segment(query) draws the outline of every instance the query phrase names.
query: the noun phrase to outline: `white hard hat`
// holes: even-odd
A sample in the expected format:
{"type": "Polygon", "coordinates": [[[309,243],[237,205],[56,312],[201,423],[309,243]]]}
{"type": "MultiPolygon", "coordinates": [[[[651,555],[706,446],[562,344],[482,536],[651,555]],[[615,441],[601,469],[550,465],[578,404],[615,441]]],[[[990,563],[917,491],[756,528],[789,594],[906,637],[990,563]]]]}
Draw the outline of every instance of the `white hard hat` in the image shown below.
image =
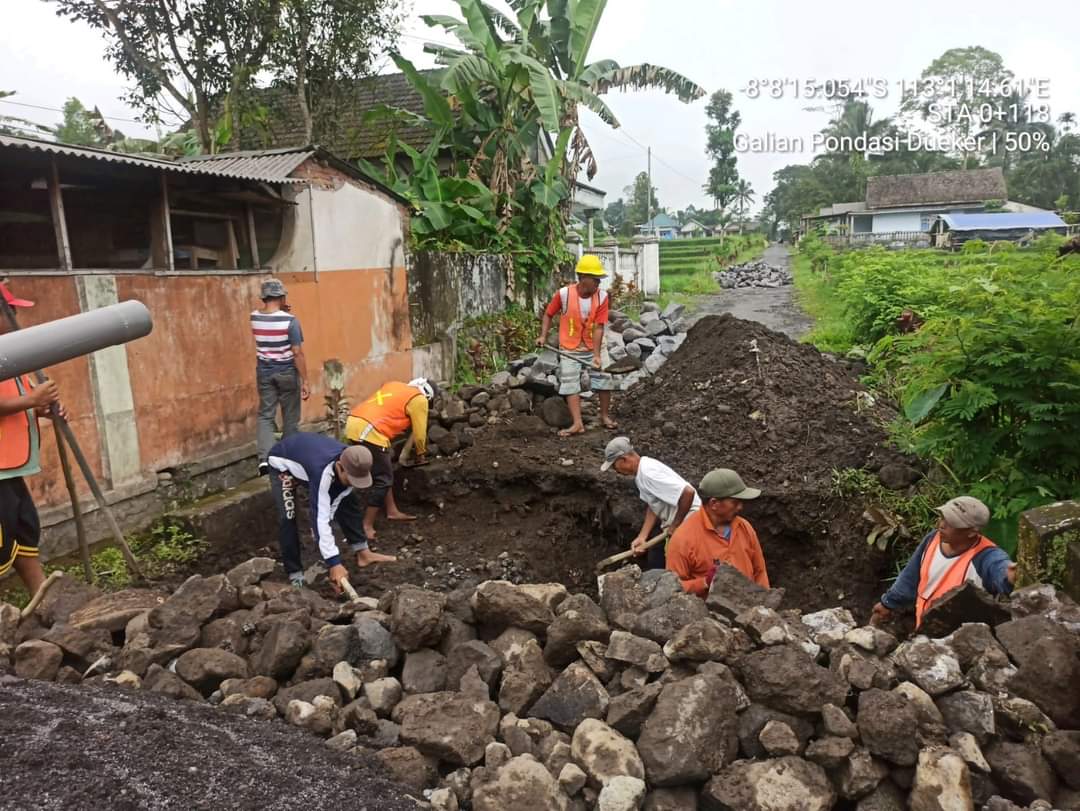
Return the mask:
{"type": "Polygon", "coordinates": [[[408,385],[419,389],[424,395],[427,400],[433,401],[435,397],[435,386],[426,379],[421,377],[409,381],[408,385]]]}

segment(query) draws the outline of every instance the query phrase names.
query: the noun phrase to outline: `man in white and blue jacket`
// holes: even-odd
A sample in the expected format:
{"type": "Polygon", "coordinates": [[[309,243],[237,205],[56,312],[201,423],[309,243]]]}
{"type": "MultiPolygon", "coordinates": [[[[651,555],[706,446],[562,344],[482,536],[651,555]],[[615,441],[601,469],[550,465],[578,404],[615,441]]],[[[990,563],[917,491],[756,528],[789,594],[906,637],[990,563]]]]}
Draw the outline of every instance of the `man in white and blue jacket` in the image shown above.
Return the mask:
{"type": "Polygon", "coordinates": [[[379,562],[397,560],[392,556],[378,554],[370,550],[363,528],[363,513],[353,493],[354,489],[368,489],[372,484],[370,451],[364,446],[347,446],[322,434],[296,433],[284,438],[270,448],[267,462],[272,471],[271,486],[279,517],[279,545],[286,573],[293,585],[303,585],[303,569],[296,515],[295,480],[307,482],[310,490],[310,508],[313,533],[335,589],[340,589],[340,582],[347,577],[330,521],[337,522],[356,557],[357,565],[362,567],[379,562]]]}
{"type": "Polygon", "coordinates": [[[1007,554],[980,532],[990,520],[990,512],[986,505],[974,497],[960,496],[935,509],[941,515],[937,527],[926,535],[893,585],[874,608],[870,623],[878,624],[890,618],[893,611],[914,606],[916,615],[916,628],[921,625],[926,610],[937,600],[953,589],[970,582],[995,595],[1011,593],[1016,577],[1016,565],[1011,562],[1007,554]]]}

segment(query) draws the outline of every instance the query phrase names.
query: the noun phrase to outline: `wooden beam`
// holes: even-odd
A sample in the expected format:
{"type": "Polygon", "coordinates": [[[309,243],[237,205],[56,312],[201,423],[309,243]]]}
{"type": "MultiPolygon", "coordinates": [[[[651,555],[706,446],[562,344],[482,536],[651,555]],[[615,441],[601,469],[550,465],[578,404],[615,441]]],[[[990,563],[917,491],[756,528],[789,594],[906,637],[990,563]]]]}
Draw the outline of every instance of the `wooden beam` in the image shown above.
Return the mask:
{"type": "Polygon", "coordinates": [[[48,185],[53,226],[57,245],[57,251],[61,269],[70,270],[73,266],[65,213],[59,179],[58,168],[55,157],[51,161],[51,171],[48,185]]]}
{"type": "Polygon", "coordinates": [[[175,270],[175,265],[173,239],[171,225],[171,212],[169,200],[168,182],[166,174],[163,171],[160,175],[162,203],[162,213],[165,244],[165,256],[166,268],[170,271],[175,270]]]}
{"type": "Polygon", "coordinates": [[[248,238],[250,246],[250,251],[252,259],[252,266],[255,270],[261,268],[261,264],[257,240],[256,230],[253,210],[250,204],[245,204],[248,230],[248,238]]]}
{"type": "Polygon", "coordinates": [[[239,251],[234,222],[231,219],[225,222],[227,233],[227,246],[228,256],[230,263],[229,268],[236,269],[240,268],[239,257],[239,251]]]}

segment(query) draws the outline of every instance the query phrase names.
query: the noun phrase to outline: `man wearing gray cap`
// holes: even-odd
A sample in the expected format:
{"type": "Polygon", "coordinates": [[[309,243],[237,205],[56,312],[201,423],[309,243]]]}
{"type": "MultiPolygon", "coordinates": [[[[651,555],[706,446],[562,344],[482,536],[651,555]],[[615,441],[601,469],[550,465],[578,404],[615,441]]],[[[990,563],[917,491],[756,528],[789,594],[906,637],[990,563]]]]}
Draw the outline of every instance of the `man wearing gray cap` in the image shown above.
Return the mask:
{"type": "Polygon", "coordinates": [[[274,440],[275,423],[279,406],[282,414],[282,437],[298,432],[301,410],[301,400],[308,400],[309,394],[306,359],[302,348],[303,336],[299,321],[290,311],[286,301],[287,291],[282,282],[276,279],[269,279],[262,282],[260,294],[264,306],[252,312],[250,318],[257,354],[256,376],[259,399],[257,419],[257,447],[260,476],[268,473],[267,457],[274,440]]]}
{"type": "Polygon", "coordinates": [[[993,594],[1011,593],[1016,577],[1016,564],[1010,561],[1008,555],[980,532],[990,520],[990,511],[984,503],[974,497],[960,496],[935,509],[940,516],[937,527],[926,535],[893,585],[874,607],[870,622],[876,625],[890,618],[894,610],[915,606],[916,627],[921,625],[924,614],[931,604],[949,591],[969,581],[993,594]]]}
{"type": "MultiPolygon", "coordinates": [[[[602,472],[614,468],[620,475],[633,476],[641,499],[646,505],[645,517],[639,532],[632,542],[631,548],[637,556],[644,553],[643,547],[658,523],[665,529],[676,530],[688,515],[701,507],[701,501],[693,487],[669,467],[655,459],[638,455],[627,437],[616,437],[607,444],[605,451],[605,460],[601,467],[602,472]]],[[[666,567],[664,544],[658,544],[648,550],[647,566],[651,569],[662,569],[666,567]]]]}
{"type": "Polygon", "coordinates": [[[755,499],[761,495],[760,489],[747,486],[735,470],[721,468],[710,471],[701,481],[697,489],[703,507],[686,519],[672,537],[667,549],[667,568],[677,574],[685,591],[706,598],[719,565],[730,565],[765,589],[770,587],[764,557],[756,532],[750,523],[739,515],[744,501],[755,499]]]}

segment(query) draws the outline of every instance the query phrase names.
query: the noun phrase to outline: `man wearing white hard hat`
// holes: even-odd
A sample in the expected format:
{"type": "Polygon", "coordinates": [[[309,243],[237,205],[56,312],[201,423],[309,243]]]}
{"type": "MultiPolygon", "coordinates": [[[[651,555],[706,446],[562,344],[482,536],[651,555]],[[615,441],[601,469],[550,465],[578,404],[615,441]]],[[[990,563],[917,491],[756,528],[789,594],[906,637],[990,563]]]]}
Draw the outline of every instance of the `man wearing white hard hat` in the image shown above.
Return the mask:
{"type": "Polygon", "coordinates": [[[426,462],[428,421],[430,405],[439,393],[438,385],[424,378],[417,378],[406,383],[391,381],[385,383],[370,397],[353,408],[346,423],[345,436],[347,443],[365,445],[372,452],[374,484],[368,492],[368,503],[364,521],[364,530],[368,538],[375,538],[374,522],[383,506],[389,520],[402,521],[415,520],[415,516],[403,512],[398,508],[393,492],[393,467],[391,457],[391,446],[394,440],[411,429],[415,450],[414,465],[426,462]]]}
{"type": "Polygon", "coordinates": [[[960,496],[935,509],[940,516],[937,527],[926,535],[893,585],[873,608],[871,624],[879,624],[890,618],[895,610],[914,606],[917,628],[931,604],[949,591],[971,581],[991,594],[1009,594],[1016,580],[1016,564],[1011,562],[1007,554],[980,532],[990,521],[990,511],[984,503],[974,497],[960,496]]]}

